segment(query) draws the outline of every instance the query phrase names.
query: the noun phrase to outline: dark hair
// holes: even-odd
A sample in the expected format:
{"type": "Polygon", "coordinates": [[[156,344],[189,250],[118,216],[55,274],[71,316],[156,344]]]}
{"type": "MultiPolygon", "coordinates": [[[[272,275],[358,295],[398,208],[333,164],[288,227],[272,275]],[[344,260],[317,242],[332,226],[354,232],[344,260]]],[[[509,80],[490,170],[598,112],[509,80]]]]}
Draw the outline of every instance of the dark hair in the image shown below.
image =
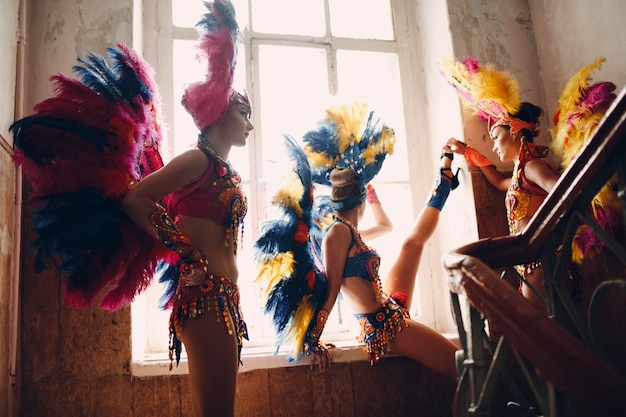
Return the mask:
{"type": "MultiPolygon", "coordinates": [[[[529,102],[522,102],[520,108],[516,113],[511,115],[513,117],[521,120],[526,122],[530,122],[535,124],[539,127],[540,122],[539,118],[543,112],[541,108],[529,102]]],[[[524,137],[525,141],[532,143],[534,135],[535,134],[527,129],[521,129],[520,132],[524,137]]]]}

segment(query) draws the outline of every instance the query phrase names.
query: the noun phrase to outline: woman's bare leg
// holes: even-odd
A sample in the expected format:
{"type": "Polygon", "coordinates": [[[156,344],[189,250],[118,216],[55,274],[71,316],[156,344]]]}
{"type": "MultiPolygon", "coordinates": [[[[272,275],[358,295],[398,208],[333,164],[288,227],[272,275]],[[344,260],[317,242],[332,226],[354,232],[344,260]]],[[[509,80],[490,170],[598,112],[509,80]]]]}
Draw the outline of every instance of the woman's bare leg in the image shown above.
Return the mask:
{"type": "Polygon", "coordinates": [[[424,246],[428,240],[433,234],[439,219],[440,211],[430,206],[424,206],[419,214],[417,219],[411,231],[403,243],[399,254],[395,262],[391,268],[383,285],[384,292],[391,295],[399,291],[407,295],[407,307],[410,306],[416,278],[424,246]]]}
{"type": "Polygon", "coordinates": [[[455,353],[459,348],[441,334],[430,328],[420,323],[413,320],[409,320],[409,326],[397,333],[395,338],[391,343],[391,351],[396,354],[408,357],[417,361],[432,370],[455,379],[457,376],[455,353]]]}
{"type": "MultiPolygon", "coordinates": [[[[392,295],[398,291],[407,295],[407,307],[410,306],[416,278],[423,250],[426,243],[432,236],[437,226],[440,215],[440,209],[428,205],[424,205],[417,218],[413,227],[403,243],[395,263],[393,264],[383,285],[383,289],[385,293],[392,295]]],[[[442,168],[450,168],[452,160],[447,157],[442,157],[442,168]]],[[[441,178],[440,181],[448,181],[449,177],[447,175],[452,173],[448,170],[444,176],[448,179],[441,178]]],[[[437,176],[441,175],[438,171],[437,176]]]]}
{"type": "Polygon", "coordinates": [[[239,362],[236,335],[229,335],[222,317],[221,322],[217,322],[215,312],[209,311],[204,314],[195,318],[186,319],[183,324],[183,329],[180,339],[184,344],[188,356],[189,374],[189,384],[195,417],[234,417],[234,411],[236,380],[239,362]]]}

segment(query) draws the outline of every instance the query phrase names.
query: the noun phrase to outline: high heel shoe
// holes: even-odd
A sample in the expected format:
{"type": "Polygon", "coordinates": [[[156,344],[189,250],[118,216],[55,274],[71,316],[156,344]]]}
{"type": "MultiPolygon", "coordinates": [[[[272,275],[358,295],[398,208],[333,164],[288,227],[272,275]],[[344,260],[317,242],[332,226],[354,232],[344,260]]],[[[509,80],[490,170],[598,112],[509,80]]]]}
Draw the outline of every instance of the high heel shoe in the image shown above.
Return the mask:
{"type": "Polygon", "coordinates": [[[452,169],[450,168],[445,168],[441,167],[440,170],[441,175],[446,178],[451,182],[451,190],[452,190],[456,189],[459,185],[460,183],[459,182],[458,175],[460,168],[457,168],[456,174],[452,174],[452,169]],[[443,173],[446,171],[450,171],[451,177],[443,173]]]}

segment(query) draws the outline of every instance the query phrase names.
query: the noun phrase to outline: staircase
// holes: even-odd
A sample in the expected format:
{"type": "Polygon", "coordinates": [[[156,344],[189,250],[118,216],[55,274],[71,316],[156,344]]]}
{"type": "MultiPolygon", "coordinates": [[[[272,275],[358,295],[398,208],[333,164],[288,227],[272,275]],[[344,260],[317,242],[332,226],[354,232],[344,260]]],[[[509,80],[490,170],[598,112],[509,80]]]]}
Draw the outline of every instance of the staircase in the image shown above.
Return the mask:
{"type": "Polygon", "coordinates": [[[586,146],[562,175],[555,187],[520,235],[483,239],[459,248],[444,257],[443,262],[447,272],[453,310],[463,350],[457,352],[458,378],[455,406],[456,416],[526,416],[531,417],[626,416],[626,343],[620,344],[626,333],[626,326],[607,325],[603,315],[609,306],[617,322],[621,317],[626,324],[626,243],[623,236],[616,238],[604,232],[586,210],[591,200],[608,180],[616,174],[623,217],[626,225],[626,88],[618,96],[586,146]],[[576,302],[566,287],[571,271],[571,244],[580,223],[586,223],[603,240],[604,263],[596,272],[594,280],[586,280],[589,287],[584,303],[576,302]],[[512,265],[528,263],[541,258],[548,316],[525,299],[502,277],[512,271],[512,265]]]}

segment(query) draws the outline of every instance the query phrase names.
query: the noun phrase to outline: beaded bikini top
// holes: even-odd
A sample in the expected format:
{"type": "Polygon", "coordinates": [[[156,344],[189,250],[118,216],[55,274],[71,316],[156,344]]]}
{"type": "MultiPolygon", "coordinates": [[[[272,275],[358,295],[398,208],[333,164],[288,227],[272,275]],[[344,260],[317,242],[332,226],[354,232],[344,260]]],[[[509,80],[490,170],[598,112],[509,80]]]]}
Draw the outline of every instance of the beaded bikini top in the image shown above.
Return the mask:
{"type": "MultiPolygon", "coordinates": [[[[239,229],[243,235],[243,225],[245,216],[247,212],[247,199],[241,187],[241,178],[238,173],[209,146],[200,141],[197,146],[209,157],[209,166],[201,179],[179,191],[172,193],[169,205],[175,213],[209,219],[226,227],[226,237],[231,236],[234,243],[234,251],[236,255],[239,229]]],[[[227,238],[225,245],[229,244],[227,238]]]]}
{"type": "MultiPolygon", "coordinates": [[[[548,193],[543,189],[527,179],[524,173],[524,167],[529,161],[542,159],[547,157],[549,152],[547,147],[529,143],[522,141],[519,157],[514,167],[511,184],[508,189],[505,198],[505,203],[507,211],[507,216],[510,234],[514,235],[520,232],[518,229],[518,221],[534,213],[548,193]]],[[[552,169],[555,168],[545,161],[541,161],[552,169]]]]}

